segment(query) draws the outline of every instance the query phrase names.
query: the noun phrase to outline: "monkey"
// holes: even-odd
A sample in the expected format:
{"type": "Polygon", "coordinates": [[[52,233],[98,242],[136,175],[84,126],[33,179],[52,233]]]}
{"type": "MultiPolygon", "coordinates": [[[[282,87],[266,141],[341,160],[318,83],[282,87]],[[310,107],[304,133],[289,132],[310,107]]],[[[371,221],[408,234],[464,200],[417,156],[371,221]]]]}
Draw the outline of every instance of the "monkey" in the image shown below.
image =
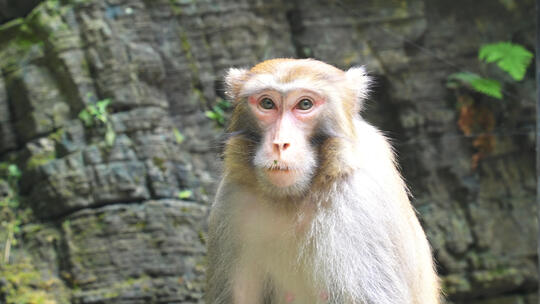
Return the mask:
{"type": "Polygon", "coordinates": [[[231,136],[226,140],[223,161],[223,175],[210,211],[208,226],[208,254],[206,304],[286,304],[290,303],[405,304],[440,304],[439,282],[427,239],[409,199],[409,193],[399,172],[393,150],[385,136],[360,115],[372,81],[364,67],[353,67],[345,71],[318,60],[279,58],[261,62],[250,69],[231,68],[225,75],[226,94],[234,105],[227,131],[231,136]]]}

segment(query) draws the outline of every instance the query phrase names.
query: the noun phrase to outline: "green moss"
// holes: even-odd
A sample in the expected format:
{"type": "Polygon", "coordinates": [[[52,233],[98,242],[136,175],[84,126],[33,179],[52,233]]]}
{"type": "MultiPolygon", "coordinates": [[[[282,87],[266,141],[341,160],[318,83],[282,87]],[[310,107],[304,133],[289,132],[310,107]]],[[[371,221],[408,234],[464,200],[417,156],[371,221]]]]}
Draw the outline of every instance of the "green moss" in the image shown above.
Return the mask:
{"type": "Polygon", "coordinates": [[[106,299],[110,299],[117,298],[119,296],[119,292],[114,290],[112,291],[107,292],[102,296],[106,299]]]}
{"type": "Polygon", "coordinates": [[[24,226],[24,232],[27,237],[32,237],[30,236],[34,235],[43,229],[43,226],[40,224],[29,224],[24,226]]]}
{"type": "Polygon", "coordinates": [[[184,51],[187,61],[188,59],[189,68],[193,75],[199,75],[199,71],[196,60],[195,59],[192,53],[191,45],[190,44],[186,33],[182,31],[181,31],[179,35],[179,36],[181,43],[182,50],[184,51]]]}
{"type": "Polygon", "coordinates": [[[170,5],[172,10],[175,15],[178,15],[182,14],[182,10],[180,6],[179,6],[175,0],[169,0],[170,5]]]}
{"type": "Polygon", "coordinates": [[[199,240],[200,240],[202,244],[206,244],[207,240],[207,237],[205,232],[201,230],[199,232],[198,230],[198,234],[199,240]]]}
{"type": "Polygon", "coordinates": [[[70,233],[71,231],[71,225],[70,220],[65,220],[62,224],[62,228],[66,233],[70,233]]]}
{"type": "Polygon", "coordinates": [[[62,137],[64,134],[65,133],[63,129],[60,128],[47,136],[47,138],[51,139],[52,140],[57,143],[61,141],[62,137]]]}
{"type": "Polygon", "coordinates": [[[507,10],[511,11],[515,11],[516,7],[516,3],[515,0],[499,0],[499,1],[507,10]]]}
{"type": "Polygon", "coordinates": [[[495,281],[506,281],[509,279],[518,280],[522,280],[522,276],[519,270],[511,267],[509,268],[498,267],[498,268],[487,270],[474,272],[471,276],[475,283],[480,284],[487,286],[491,284],[495,281]]]}
{"type": "Polygon", "coordinates": [[[92,2],[92,0],[65,0],[65,3],[70,4],[81,4],[88,3],[92,2]]]}
{"type": "Polygon", "coordinates": [[[42,153],[31,156],[28,160],[26,164],[26,169],[28,170],[32,170],[37,168],[55,159],[56,159],[56,151],[48,151],[42,153]]]}
{"type": "MultiPolygon", "coordinates": [[[[122,296],[125,292],[133,289],[142,290],[149,290],[149,283],[151,279],[147,276],[142,276],[138,278],[130,278],[124,281],[117,282],[104,288],[84,291],[84,294],[87,296],[91,295],[99,298],[103,298],[109,300],[105,302],[113,302],[115,298],[122,296]]],[[[75,293],[79,292],[79,290],[76,290],[75,293]]]]}
{"type": "Polygon", "coordinates": [[[147,224],[148,223],[144,222],[140,221],[142,222],[138,222],[135,224],[135,228],[138,230],[144,230],[146,228],[147,224]]]}
{"type": "Polygon", "coordinates": [[[469,281],[463,276],[456,274],[451,274],[442,278],[441,286],[444,293],[450,295],[458,293],[463,293],[467,292],[471,290],[471,285],[469,281]]]}
{"type": "Polygon", "coordinates": [[[23,49],[27,49],[33,45],[40,42],[40,41],[24,19],[18,18],[0,26],[0,36],[3,37],[2,41],[8,44],[11,44],[15,46],[19,46],[23,49]]]}
{"type": "Polygon", "coordinates": [[[0,33],[4,33],[13,29],[15,29],[19,27],[24,23],[24,19],[22,18],[17,18],[1,25],[0,26],[0,33]]]}
{"type": "Polygon", "coordinates": [[[17,66],[20,62],[21,56],[27,56],[33,58],[40,57],[40,52],[43,53],[45,48],[54,48],[63,47],[62,43],[66,42],[62,39],[58,39],[59,36],[64,36],[64,33],[72,31],[66,23],[64,17],[72,8],[74,4],[68,3],[64,4],[57,0],[49,0],[41,3],[37,6],[24,18],[18,18],[0,26],[0,38],[0,66],[4,68],[12,68],[17,66]],[[28,56],[29,51],[35,52],[32,56],[28,56]]]}
{"type": "Polygon", "coordinates": [[[0,287],[0,293],[5,295],[6,304],[35,304],[52,304],[57,303],[54,296],[53,288],[61,282],[57,279],[52,279],[44,280],[41,275],[28,261],[21,262],[11,265],[0,265],[0,277],[4,278],[5,284],[0,287]]]}
{"type": "Polygon", "coordinates": [[[166,170],[165,161],[163,158],[157,157],[153,157],[152,160],[153,164],[157,167],[163,172],[167,171],[166,170]]]}

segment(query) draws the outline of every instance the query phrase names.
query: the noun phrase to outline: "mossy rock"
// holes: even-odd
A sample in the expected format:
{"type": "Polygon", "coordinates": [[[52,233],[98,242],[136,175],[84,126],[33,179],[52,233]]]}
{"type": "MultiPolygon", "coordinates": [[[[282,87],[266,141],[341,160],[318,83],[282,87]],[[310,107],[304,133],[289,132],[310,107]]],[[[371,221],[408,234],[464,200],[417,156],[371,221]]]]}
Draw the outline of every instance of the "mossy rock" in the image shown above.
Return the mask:
{"type": "Polygon", "coordinates": [[[50,304],[63,303],[63,301],[57,299],[55,290],[61,283],[57,278],[44,279],[39,271],[35,269],[33,265],[27,261],[22,261],[14,264],[8,264],[0,265],[0,278],[4,278],[0,282],[0,300],[4,300],[6,304],[50,304]]]}

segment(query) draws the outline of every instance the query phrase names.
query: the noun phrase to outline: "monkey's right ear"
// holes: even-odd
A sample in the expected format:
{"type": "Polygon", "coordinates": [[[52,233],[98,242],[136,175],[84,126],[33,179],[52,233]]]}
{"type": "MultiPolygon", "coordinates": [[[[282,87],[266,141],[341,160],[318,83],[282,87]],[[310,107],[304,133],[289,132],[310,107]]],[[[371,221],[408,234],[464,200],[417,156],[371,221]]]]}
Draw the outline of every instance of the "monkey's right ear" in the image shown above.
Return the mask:
{"type": "Polygon", "coordinates": [[[346,72],[346,77],[349,82],[354,90],[357,96],[356,96],[360,103],[365,98],[366,98],[369,92],[369,87],[372,81],[367,72],[364,66],[359,66],[350,68],[346,72]]]}
{"type": "Polygon", "coordinates": [[[225,86],[226,88],[225,93],[231,101],[235,101],[239,94],[243,84],[248,78],[249,71],[246,69],[230,68],[227,72],[225,76],[225,86]]]}

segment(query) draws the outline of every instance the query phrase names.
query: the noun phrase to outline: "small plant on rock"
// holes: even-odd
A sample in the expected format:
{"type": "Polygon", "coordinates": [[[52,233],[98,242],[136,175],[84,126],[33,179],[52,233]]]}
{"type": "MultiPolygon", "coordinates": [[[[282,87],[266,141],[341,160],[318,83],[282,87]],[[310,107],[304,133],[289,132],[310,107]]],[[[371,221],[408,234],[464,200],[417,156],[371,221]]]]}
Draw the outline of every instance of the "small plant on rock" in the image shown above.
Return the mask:
{"type": "Polygon", "coordinates": [[[81,111],[78,116],[80,120],[84,123],[86,127],[90,127],[98,125],[104,125],[106,129],[105,130],[105,141],[108,147],[112,147],[116,138],[116,134],[113,127],[110,115],[108,111],[108,107],[111,102],[111,99],[103,99],[105,100],[98,101],[93,104],[87,105],[86,108],[81,111]]]}
{"type": "MultiPolygon", "coordinates": [[[[519,44],[515,44],[508,42],[500,42],[498,43],[488,44],[484,45],[479,49],[478,58],[481,62],[490,63],[494,63],[509,75],[514,82],[521,81],[524,77],[533,57],[532,53],[519,44]]],[[[458,72],[448,76],[448,81],[447,86],[451,88],[455,88],[463,85],[485,95],[498,99],[502,99],[502,83],[498,80],[490,78],[486,78],[471,72],[458,72]]]]}
{"type": "Polygon", "coordinates": [[[211,110],[205,112],[205,115],[212,120],[213,120],[221,127],[225,126],[226,118],[226,111],[232,106],[230,102],[226,100],[222,99],[217,102],[217,104],[213,106],[211,110]]]}
{"type": "Polygon", "coordinates": [[[179,191],[178,196],[178,198],[182,200],[187,199],[188,199],[192,198],[193,194],[192,190],[186,189],[184,190],[179,191]]]}
{"type": "Polygon", "coordinates": [[[466,90],[462,90],[462,88],[467,88],[492,98],[499,99],[503,99],[503,83],[509,83],[521,81],[524,77],[528,68],[532,62],[533,54],[519,44],[515,44],[508,42],[500,42],[496,43],[483,45],[479,50],[478,55],[478,59],[483,63],[482,67],[485,68],[485,64],[494,63],[509,76],[502,81],[492,78],[483,77],[477,74],[470,72],[460,72],[449,75],[447,79],[447,87],[454,89],[456,93],[457,103],[459,113],[458,126],[464,135],[472,138],[472,145],[476,151],[472,157],[471,167],[474,169],[478,166],[480,160],[490,154],[495,148],[496,140],[493,134],[496,123],[495,116],[488,101],[484,102],[466,90]]]}

